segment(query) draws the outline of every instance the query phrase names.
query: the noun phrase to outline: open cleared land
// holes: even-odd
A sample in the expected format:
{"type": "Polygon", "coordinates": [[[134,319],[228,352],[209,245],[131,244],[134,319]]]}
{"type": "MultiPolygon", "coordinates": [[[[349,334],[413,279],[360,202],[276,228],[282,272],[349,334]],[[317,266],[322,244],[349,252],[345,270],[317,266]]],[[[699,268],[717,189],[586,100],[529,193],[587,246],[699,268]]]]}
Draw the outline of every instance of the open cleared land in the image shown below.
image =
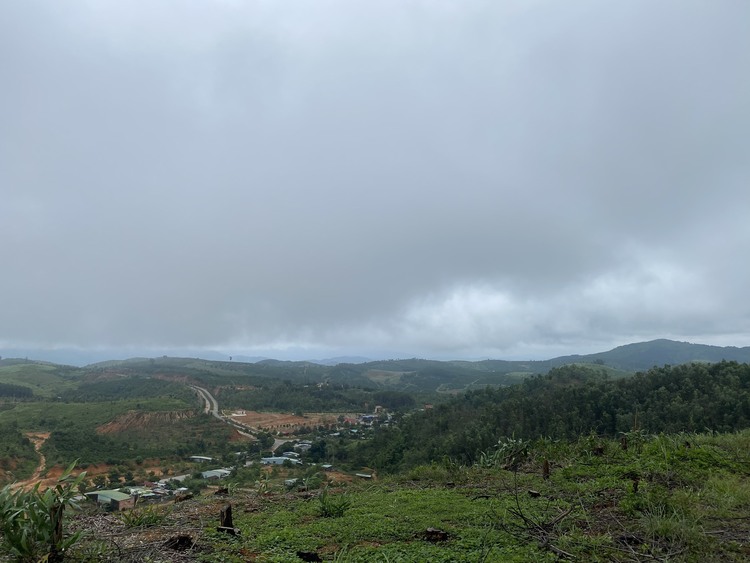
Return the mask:
{"type": "Polygon", "coordinates": [[[251,428],[283,433],[293,433],[298,430],[305,427],[309,428],[323,425],[327,426],[336,423],[340,413],[307,413],[303,415],[298,415],[286,413],[249,411],[237,411],[230,415],[231,419],[251,428]]]}

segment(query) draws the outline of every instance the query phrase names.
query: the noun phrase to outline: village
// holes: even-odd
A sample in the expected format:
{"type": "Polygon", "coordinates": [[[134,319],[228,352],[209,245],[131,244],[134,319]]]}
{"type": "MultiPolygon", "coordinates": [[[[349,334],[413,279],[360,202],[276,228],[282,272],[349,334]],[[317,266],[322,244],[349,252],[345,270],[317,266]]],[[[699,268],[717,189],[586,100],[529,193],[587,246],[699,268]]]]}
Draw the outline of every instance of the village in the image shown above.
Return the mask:
{"type": "Polygon", "coordinates": [[[263,492],[273,488],[303,490],[318,487],[322,484],[346,483],[355,480],[371,480],[377,477],[370,468],[360,468],[355,471],[345,471],[334,465],[335,459],[325,460],[319,459],[320,445],[325,439],[356,440],[368,438],[375,425],[391,425],[393,416],[378,405],[371,414],[317,414],[300,416],[281,413],[257,413],[240,410],[227,415],[220,413],[221,418],[251,440],[256,446],[246,451],[236,451],[230,456],[189,455],[185,461],[194,471],[130,485],[99,487],[77,497],[78,501],[89,500],[103,510],[117,512],[149,504],[181,501],[207,490],[219,495],[231,486],[251,487],[263,492]],[[268,450],[260,450],[256,436],[261,433],[273,436],[273,442],[268,450]],[[255,478],[248,482],[241,478],[243,474],[255,478]],[[297,437],[310,435],[313,439],[297,437]]]}

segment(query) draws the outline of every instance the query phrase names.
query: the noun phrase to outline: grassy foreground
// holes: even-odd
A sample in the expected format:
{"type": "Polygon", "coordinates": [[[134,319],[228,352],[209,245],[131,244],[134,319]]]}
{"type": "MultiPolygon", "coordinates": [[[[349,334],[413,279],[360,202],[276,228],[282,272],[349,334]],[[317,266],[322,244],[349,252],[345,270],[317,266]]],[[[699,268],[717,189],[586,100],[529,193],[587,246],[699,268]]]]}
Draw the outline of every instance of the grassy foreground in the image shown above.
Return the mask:
{"type": "Polygon", "coordinates": [[[303,560],[358,562],[604,561],[748,561],[750,550],[750,430],[734,434],[690,434],[647,436],[636,431],[627,436],[627,450],[621,443],[587,435],[574,443],[503,441],[471,468],[447,462],[417,468],[399,476],[322,491],[286,491],[280,481],[263,484],[261,491],[236,490],[224,497],[209,495],[155,510],[164,511],[156,526],[138,529],[139,518],[80,514],[69,522],[71,530],[94,530],[71,549],[68,559],[84,561],[220,561],[297,562],[303,560]],[[232,503],[237,537],[218,531],[219,512],[228,503],[232,503]],[[190,537],[177,547],[167,541],[180,535],[190,537]]]}

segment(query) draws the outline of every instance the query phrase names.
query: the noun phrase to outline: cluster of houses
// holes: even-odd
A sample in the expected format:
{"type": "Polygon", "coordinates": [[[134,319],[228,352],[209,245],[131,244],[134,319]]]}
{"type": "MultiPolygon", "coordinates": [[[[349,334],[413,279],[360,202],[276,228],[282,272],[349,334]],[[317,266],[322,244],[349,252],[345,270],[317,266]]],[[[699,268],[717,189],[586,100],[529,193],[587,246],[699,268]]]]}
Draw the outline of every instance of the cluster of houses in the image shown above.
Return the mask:
{"type": "MultiPolygon", "coordinates": [[[[116,489],[91,491],[85,494],[86,498],[97,503],[101,507],[108,510],[119,511],[134,508],[136,504],[161,502],[175,495],[185,493],[189,490],[185,487],[172,488],[168,485],[168,481],[180,483],[190,476],[186,474],[175,476],[155,482],[147,482],[142,486],[132,486],[116,489]]],[[[222,479],[230,475],[231,471],[226,468],[202,471],[200,476],[204,479],[222,479]]],[[[212,457],[195,455],[189,458],[192,462],[207,463],[213,461],[212,457]]]]}
{"type": "MultiPolygon", "coordinates": [[[[188,492],[187,487],[180,487],[174,488],[175,482],[179,484],[190,476],[186,474],[171,477],[154,483],[148,481],[142,486],[133,486],[107,490],[97,490],[86,493],[85,497],[98,504],[101,508],[112,511],[120,511],[134,508],[138,504],[157,502],[161,502],[173,496],[188,492]]],[[[303,440],[294,445],[294,451],[285,451],[281,454],[269,457],[261,457],[260,464],[268,466],[295,466],[304,465],[299,455],[310,450],[312,442],[308,440],[303,440]]],[[[214,469],[210,469],[200,472],[200,478],[207,480],[219,480],[230,477],[232,470],[225,467],[214,469]]],[[[190,461],[197,463],[207,463],[215,462],[214,458],[207,456],[195,455],[189,457],[190,461]]],[[[288,488],[298,484],[299,479],[289,479],[284,482],[288,488]]],[[[334,469],[332,464],[321,464],[320,469],[328,472],[334,469]]],[[[372,479],[372,474],[357,473],[356,477],[364,479],[372,479]]],[[[252,465],[258,461],[247,461],[245,465],[252,465]]],[[[243,452],[237,452],[238,456],[243,452]]],[[[197,473],[193,476],[198,477],[197,473]]]]}
{"type": "MultiPolygon", "coordinates": [[[[118,511],[135,508],[136,503],[153,502],[160,502],[176,494],[187,492],[187,488],[181,487],[174,489],[167,485],[167,479],[154,483],[146,483],[141,487],[128,487],[120,489],[99,490],[86,493],[85,496],[107,510],[118,511]]],[[[309,440],[300,440],[294,446],[294,451],[285,451],[280,455],[260,458],[260,464],[268,466],[281,466],[286,465],[296,466],[304,464],[299,456],[309,451],[314,444],[309,440]]],[[[200,472],[200,478],[208,480],[221,480],[231,475],[231,469],[224,467],[215,469],[211,469],[200,472]]],[[[371,426],[379,416],[375,415],[361,415],[355,419],[346,419],[345,422],[355,425],[371,426]]],[[[200,455],[189,456],[191,462],[208,464],[216,461],[212,457],[200,455]]],[[[169,480],[180,482],[189,477],[189,475],[172,476],[169,480]]],[[[325,464],[320,467],[325,471],[332,471],[333,465],[325,464]]],[[[356,474],[357,477],[368,479],[373,477],[369,474],[356,474]]],[[[288,480],[287,486],[293,485],[297,480],[288,480]]],[[[340,432],[333,432],[330,436],[339,436],[340,432]]],[[[350,429],[350,433],[358,433],[357,429],[350,429]]],[[[247,461],[247,465],[258,462],[247,461]]],[[[243,452],[238,452],[239,457],[243,452]]]]}
{"type": "MultiPolygon", "coordinates": [[[[85,493],[85,497],[95,502],[102,508],[113,511],[120,511],[134,508],[137,503],[147,503],[160,502],[176,494],[187,492],[187,488],[181,487],[171,491],[167,486],[166,481],[161,481],[157,483],[147,483],[143,486],[136,486],[119,489],[105,490],[99,490],[85,493]]],[[[181,481],[179,477],[175,480],[181,481]]],[[[179,476],[183,478],[188,476],[179,476]]]]}

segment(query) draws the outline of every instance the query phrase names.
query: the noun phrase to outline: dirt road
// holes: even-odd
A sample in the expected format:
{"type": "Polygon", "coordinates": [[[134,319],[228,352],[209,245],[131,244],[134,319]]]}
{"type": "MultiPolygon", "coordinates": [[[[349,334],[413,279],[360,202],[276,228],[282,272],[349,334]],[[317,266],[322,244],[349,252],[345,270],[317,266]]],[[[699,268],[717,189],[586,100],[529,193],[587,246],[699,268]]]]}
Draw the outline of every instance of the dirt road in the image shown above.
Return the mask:
{"type": "Polygon", "coordinates": [[[30,478],[25,480],[15,482],[12,486],[13,489],[22,488],[32,486],[41,480],[46,466],[46,457],[41,453],[41,448],[45,441],[49,438],[50,434],[47,432],[39,432],[35,433],[27,433],[26,436],[31,440],[34,445],[35,450],[39,456],[39,464],[30,478]]]}

